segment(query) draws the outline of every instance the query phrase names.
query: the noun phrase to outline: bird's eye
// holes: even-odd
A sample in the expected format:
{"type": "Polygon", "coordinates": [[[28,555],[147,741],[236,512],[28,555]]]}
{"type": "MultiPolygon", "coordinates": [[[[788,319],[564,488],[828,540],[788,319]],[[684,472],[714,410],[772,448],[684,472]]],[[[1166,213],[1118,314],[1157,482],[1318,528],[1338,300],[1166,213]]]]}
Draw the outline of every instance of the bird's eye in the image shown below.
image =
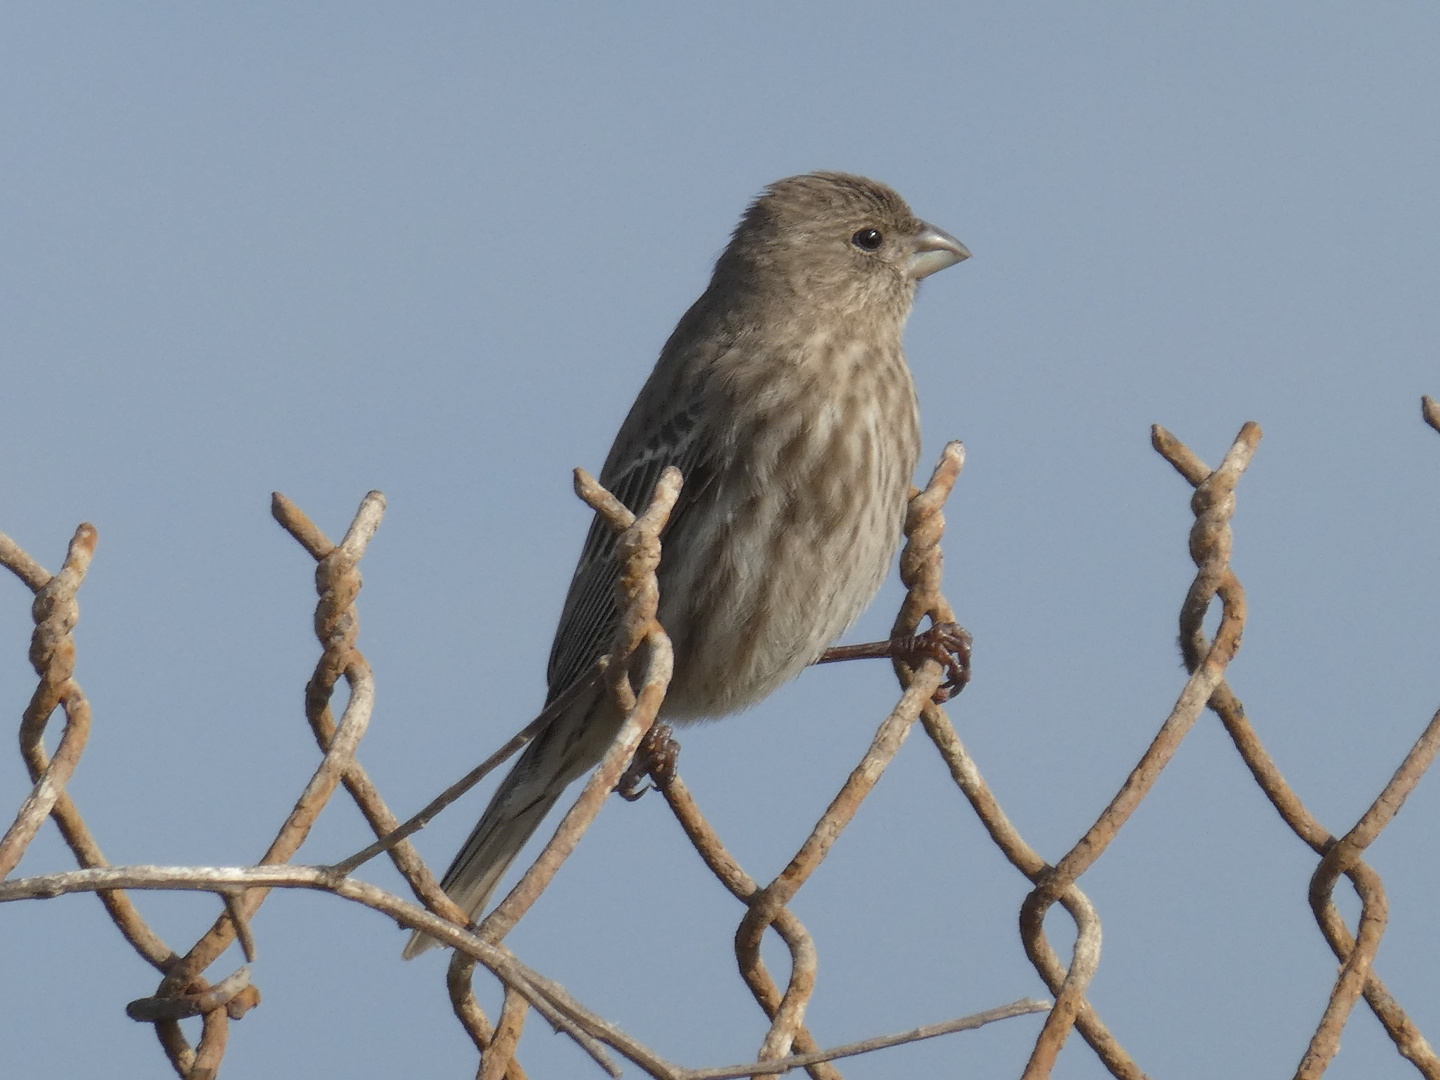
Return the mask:
{"type": "Polygon", "coordinates": [[[852,243],[857,247],[867,251],[874,251],[879,248],[883,240],[882,234],[874,228],[867,228],[857,231],[852,237],[852,243]]]}

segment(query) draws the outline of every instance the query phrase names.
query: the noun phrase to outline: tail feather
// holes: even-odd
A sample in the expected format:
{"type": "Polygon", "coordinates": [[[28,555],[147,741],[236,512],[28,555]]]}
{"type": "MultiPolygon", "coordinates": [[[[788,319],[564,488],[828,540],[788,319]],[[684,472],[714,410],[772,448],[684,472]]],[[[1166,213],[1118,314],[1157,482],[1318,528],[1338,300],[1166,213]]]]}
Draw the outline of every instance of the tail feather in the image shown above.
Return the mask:
{"type": "MultiPolygon", "coordinates": [[[[500,879],[563,792],[564,785],[556,785],[553,790],[540,792],[526,804],[513,810],[508,806],[498,804],[503,788],[488,808],[442,880],[442,886],[448,895],[473,918],[478,918],[500,879]]],[[[403,951],[404,959],[411,959],[440,942],[416,930],[403,951]]]]}
{"type": "MultiPolygon", "coordinates": [[[[601,760],[624,719],[599,690],[579,701],[531,742],[494,794],[484,813],[441,880],[442,889],[476,920],[503,875],[569,784],[601,760]]],[[[439,944],[434,938],[415,930],[404,949],[402,956],[408,960],[439,944]]]]}

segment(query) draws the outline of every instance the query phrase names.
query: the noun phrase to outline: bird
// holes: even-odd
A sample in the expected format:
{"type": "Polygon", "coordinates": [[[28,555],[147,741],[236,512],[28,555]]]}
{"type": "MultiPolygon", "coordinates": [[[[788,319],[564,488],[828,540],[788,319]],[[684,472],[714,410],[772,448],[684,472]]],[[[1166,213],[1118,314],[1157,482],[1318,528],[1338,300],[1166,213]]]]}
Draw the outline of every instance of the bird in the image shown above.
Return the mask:
{"type": "MultiPolygon", "coordinates": [[[[866,607],[887,575],[899,544],[920,444],[918,399],[901,340],[919,280],[971,256],[961,241],[916,217],[901,196],[883,183],[844,172],[815,172],[774,181],[750,203],[717,261],[708,286],[675,326],[615,438],[598,480],[636,514],[644,508],[664,468],[678,466],[684,483],[661,540],[658,620],[673,642],[674,672],[658,717],[674,724],[721,716],[751,707],[814,662],[866,607]]],[[[609,648],[618,620],[613,532],[598,515],[591,523],[559,620],[547,666],[547,707],[571,690],[572,700],[534,737],[497,790],[440,883],[449,896],[477,920],[503,873],[568,785],[601,760],[625,719],[599,685],[572,692],[609,648]]],[[[408,960],[438,942],[416,930],[403,952],[408,960]]]]}

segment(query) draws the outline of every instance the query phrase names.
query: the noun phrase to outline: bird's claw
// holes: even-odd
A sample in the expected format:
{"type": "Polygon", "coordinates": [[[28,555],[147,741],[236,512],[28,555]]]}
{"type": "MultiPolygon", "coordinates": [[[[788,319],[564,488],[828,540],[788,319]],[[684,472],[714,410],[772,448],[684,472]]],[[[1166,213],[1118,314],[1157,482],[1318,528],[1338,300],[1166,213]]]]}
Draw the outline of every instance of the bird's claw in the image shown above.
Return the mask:
{"type": "Polygon", "coordinates": [[[615,785],[614,791],[627,801],[635,802],[652,788],[662,790],[672,782],[676,774],[680,744],[673,739],[672,731],[668,724],[658,722],[653,725],[639,744],[630,764],[615,785]],[[647,778],[654,782],[646,784],[647,778]]]}
{"type": "Polygon", "coordinates": [[[945,669],[946,679],[937,689],[932,699],[935,704],[943,704],[964,689],[971,677],[972,635],[953,621],[933,624],[928,630],[904,639],[895,639],[893,656],[914,668],[928,659],[936,660],[945,669]]]}

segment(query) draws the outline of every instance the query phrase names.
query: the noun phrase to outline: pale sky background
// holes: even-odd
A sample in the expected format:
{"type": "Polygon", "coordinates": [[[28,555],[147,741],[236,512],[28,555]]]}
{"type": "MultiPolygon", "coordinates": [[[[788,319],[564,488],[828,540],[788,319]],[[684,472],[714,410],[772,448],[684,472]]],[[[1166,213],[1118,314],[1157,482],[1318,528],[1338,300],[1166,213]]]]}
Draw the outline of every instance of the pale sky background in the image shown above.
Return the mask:
{"type": "MultiPolygon", "coordinates": [[[[975,682],[949,711],[1013,821],[1053,861],[1087,828],[1142,752],[1182,686],[1174,619],[1189,581],[1187,485],[1148,447],[1149,424],[1160,421],[1213,465],[1249,418],[1267,433],[1238,497],[1235,561],[1252,613],[1231,680],[1278,763],[1312,810],[1337,834],[1364,812],[1440,701],[1440,438],[1419,421],[1419,395],[1440,390],[1440,8],[1416,3],[632,5],[158,5],[0,5],[0,527],[53,571],[78,521],[100,529],[76,641],[96,727],[70,788],[112,862],[234,864],[257,858],[318,759],[300,707],[314,658],[312,560],[269,519],[269,492],[283,490],[337,538],[368,488],[384,490],[390,511],[363,564],[361,647],[375,668],[379,704],[359,756],[397,813],[408,814],[531,718],[542,697],[545,655],[588,514],[569,491],[572,466],[598,468],[623,413],[748,200],[769,180],[819,167],[885,179],[975,256],[925,283],[906,339],[926,424],[925,474],[946,439],[963,438],[970,460],[950,503],[946,591],[976,639],[975,682]]],[[[1089,998],[1144,1069],[1157,1079],[1290,1076],[1322,1011],[1336,967],[1304,899],[1315,860],[1267,805],[1208,713],[1115,845],[1081,882],[1102,916],[1105,952],[1089,998]]],[[[795,905],[821,956],[809,1023],[823,1045],[906,1028],[1046,992],[1020,947],[1015,919],[1027,885],[988,842],[927,741],[915,735],[795,905]]],[[[612,803],[510,943],[520,956],[670,1058],[699,1067],[751,1057],[766,1027],[730,952],[741,908],[703,869],[659,799],[612,803]]],[[[401,963],[402,933],[378,916],[328,897],[274,894],[256,921],[263,1005],[232,1028],[224,1078],[473,1076],[474,1052],[445,1001],[441,957],[401,963]]],[[[898,691],[885,664],[814,670],[750,713],[682,734],[681,774],[752,876],[775,875],[858,759],[898,691]]],[[[150,1030],[122,1012],[157,981],[87,896],[0,910],[0,1026],[5,1076],[170,1075],[150,1030]]],[[[1370,853],[1392,905],[1377,970],[1432,1043],[1440,1042],[1440,776],[1429,777],[1370,853]]],[[[848,1062],[847,1077],[1017,1076],[1040,1024],[1032,1017],[848,1062]]],[[[17,807],[28,786],[12,735],[30,691],[28,590],[5,573],[0,589],[0,805],[17,807]]],[[[1414,1075],[1361,1004],[1329,1076],[1383,1080],[1414,1075]]],[[[170,944],[186,948],[220,910],[213,897],[137,894],[141,909],[170,944]]],[[[535,1078],[601,1074],[532,1016],[521,1059],[535,1078]]],[[[331,862],[369,839],[359,816],[339,793],[300,857],[331,862]]],[[[484,803],[475,792],[418,838],[441,870],[484,803]]],[[[67,869],[73,860],[47,825],[19,873],[67,869]]],[[[849,641],[883,635],[900,594],[893,579],[849,641]]],[[[1070,1038],[1056,1077],[1106,1076],[1079,1037],[1070,1038]]],[[[1068,951],[1068,918],[1047,922],[1055,946],[1068,951]]]]}

